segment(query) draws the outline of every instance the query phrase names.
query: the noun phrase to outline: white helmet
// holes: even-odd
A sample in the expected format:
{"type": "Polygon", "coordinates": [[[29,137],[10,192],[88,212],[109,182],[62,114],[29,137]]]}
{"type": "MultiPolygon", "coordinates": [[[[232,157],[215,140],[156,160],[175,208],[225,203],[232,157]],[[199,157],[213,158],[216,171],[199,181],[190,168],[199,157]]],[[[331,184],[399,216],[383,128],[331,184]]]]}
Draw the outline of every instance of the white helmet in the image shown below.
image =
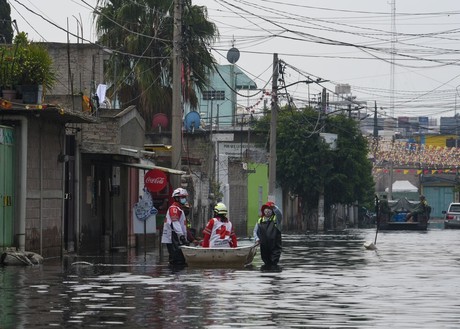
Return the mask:
{"type": "Polygon", "coordinates": [[[186,190],[182,188],[178,188],[174,190],[172,194],[172,197],[184,197],[188,196],[188,194],[187,190],[186,190]]]}

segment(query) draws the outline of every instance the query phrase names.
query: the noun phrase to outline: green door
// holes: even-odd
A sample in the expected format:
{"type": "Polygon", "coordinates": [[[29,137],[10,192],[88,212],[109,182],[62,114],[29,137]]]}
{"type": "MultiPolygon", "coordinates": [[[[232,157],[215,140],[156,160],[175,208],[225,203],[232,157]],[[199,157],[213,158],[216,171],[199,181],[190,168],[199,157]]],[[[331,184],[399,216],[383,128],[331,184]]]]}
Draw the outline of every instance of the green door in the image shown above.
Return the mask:
{"type": "Polygon", "coordinates": [[[13,246],[14,228],[14,202],[15,204],[14,195],[14,184],[13,186],[14,168],[13,162],[14,156],[14,131],[12,127],[0,126],[0,249],[13,246]]]}

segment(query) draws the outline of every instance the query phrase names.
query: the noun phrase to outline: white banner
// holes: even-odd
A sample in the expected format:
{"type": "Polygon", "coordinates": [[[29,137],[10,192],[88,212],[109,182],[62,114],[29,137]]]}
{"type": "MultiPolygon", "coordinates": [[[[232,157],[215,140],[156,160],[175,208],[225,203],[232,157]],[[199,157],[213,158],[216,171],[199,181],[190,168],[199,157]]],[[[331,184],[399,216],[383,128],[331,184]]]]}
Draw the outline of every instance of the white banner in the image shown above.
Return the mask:
{"type": "Polygon", "coordinates": [[[152,233],[156,233],[156,215],[158,212],[156,208],[154,207],[151,195],[145,188],[144,193],[140,198],[138,202],[134,205],[132,211],[133,225],[134,233],[137,234],[152,233]]]}

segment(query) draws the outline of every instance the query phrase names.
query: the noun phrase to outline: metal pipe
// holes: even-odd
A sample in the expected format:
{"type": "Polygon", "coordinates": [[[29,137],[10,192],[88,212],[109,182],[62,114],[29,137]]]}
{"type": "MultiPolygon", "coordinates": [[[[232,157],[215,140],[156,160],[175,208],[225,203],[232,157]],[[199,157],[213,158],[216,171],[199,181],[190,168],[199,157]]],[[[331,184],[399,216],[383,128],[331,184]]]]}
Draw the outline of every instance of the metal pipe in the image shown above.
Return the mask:
{"type": "MultiPolygon", "coordinates": [[[[42,144],[43,134],[40,134],[39,138],[39,187],[40,193],[39,202],[40,206],[39,215],[39,245],[40,255],[44,254],[43,253],[43,163],[42,144]]],[[[39,128],[41,132],[43,128],[42,125],[42,121],[38,124],[41,126],[39,128]]]]}

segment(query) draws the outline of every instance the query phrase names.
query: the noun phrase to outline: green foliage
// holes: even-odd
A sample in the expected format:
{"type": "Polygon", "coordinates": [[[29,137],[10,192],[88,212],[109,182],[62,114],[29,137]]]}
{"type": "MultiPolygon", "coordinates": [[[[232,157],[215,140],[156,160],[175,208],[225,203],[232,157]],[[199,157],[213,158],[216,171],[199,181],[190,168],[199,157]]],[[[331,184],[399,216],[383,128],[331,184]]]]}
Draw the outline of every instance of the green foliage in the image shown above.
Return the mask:
{"type": "MultiPolygon", "coordinates": [[[[172,0],[145,0],[133,1],[111,0],[98,0],[98,10],[96,14],[96,26],[99,33],[99,43],[115,51],[111,57],[106,68],[107,80],[115,84],[108,91],[109,98],[116,91],[123,106],[136,105],[146,121],[150,122],[155,113],[164,113],[170,116],[172,104],[172,80],[173,64],[172,60],[174,27],[173,22],[173,11],[172,0]]],[[[208,20],[206,7],[194,6],[188,1],[184,1],[182,18],[183,26],[181,50],[182,54],[183,71],[182,83],[183,99],[190,104],[192,108],[197,107],[197,98],[194,91],[196,87],[203,89],[206,85],[207,74],[213,67],[216,62],[208,50],[208,45],[214,41],[218,34],[216,25],[208,20]]]]}
{"type": "Polygon", "coordinates": [[[44,89],[51,89],[56,80],[56,75],[53,69],[53,62],[46,48],[40,44],[27,44],[22,53],[19,62],[21,69],[21,74],[19,78],[19,85],[43,85],[44,89]]]}
{"type": "Polygon", "coordinates": [[[325,202],[326,208],[331,205],[337,203],[349,204],[354,202],[365,203],[372,202],[374,191],[374,184],[371,171],[372,165],[367,157],[368,151],[367,140],[361,135],[357,122],[342,115],[326,116],[320,116],[318,112],[311,109],[295,110],[286,108],[280,111],[277,129],[277,182],[287,191],[300,196],[309,208],[317,208],[320,187],[324,184],[325,202]],[[338,135],[337,144],[337,150],[331,150],[320,136],[320,132],[334,133],[338,135]]]}
{"type": "Polygon", "coordinates": [[[0,43],[11,44],[13,39],[13,33],[11,15],[11,9],[9,4],[8,1],[4,0],[0,0],[0,43]]]}
{"type": "Polygon", "coordinates": [[[43,45],[29,42],[24,32],[22,32],[15,37],[13,45],[4,45],[0,47],[0,80],[3,87],[12,89],[17,85],[43,85],[45,89],[52,87],[56,80],[56,76],[52,66],[52,60],[47,50],[43,45]]]}
{"type": "Polygon", "coordinates": [[[0,47],[0,87],[7,89],[13,89],[18,82],[19,77],[20,73],[20,68],[17,62],[18,56],[17,57],[18,50],[17,52],[18,47],[14,45],[4,45],[0,47]]]}

